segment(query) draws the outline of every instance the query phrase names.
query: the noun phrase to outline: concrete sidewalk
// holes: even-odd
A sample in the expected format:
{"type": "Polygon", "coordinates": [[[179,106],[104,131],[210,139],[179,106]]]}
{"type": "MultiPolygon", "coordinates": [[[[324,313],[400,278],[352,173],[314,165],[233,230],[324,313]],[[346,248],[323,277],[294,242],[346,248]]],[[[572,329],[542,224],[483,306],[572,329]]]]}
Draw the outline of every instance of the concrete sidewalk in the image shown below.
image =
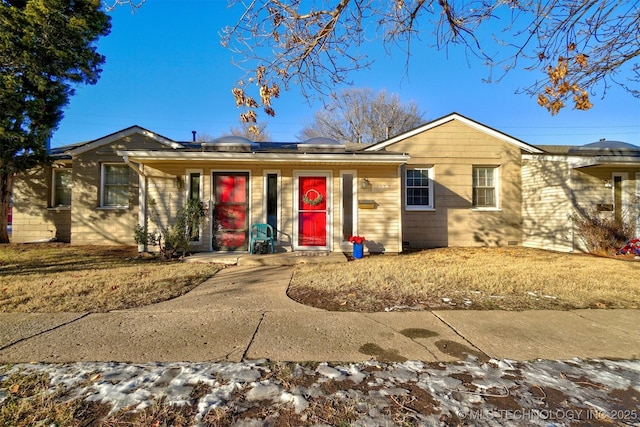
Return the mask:
{"type": "Polygon", "coordinates": [[[469,354],[484,358],[527,360],[533,359],[604,358],[636,359],[640,357],[640,310],[509,311],[458,311],[367,313],[330,312],[301,305],[286,297],[293,269],[285,266],[234,266],[223,270],[191,292],[177,299],[142,308],[105,313],[17,314],[0,314],[0,363],[41,362],[113,361],[133,363],[183,361],[237,361],[248,360],[357,362],[374,358],[383,361],[421,360],[426,361],[453,361],[466,358],[469,354]]]}

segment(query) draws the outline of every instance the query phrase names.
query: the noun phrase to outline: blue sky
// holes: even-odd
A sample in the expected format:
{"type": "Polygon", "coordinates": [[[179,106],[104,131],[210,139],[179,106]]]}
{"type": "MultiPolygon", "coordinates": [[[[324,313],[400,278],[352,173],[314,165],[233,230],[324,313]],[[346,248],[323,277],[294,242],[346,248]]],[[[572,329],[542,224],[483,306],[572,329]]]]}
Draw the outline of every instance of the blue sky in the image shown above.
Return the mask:
{"type": "MultiPolygon", "coordinates": [[[[134,15],[127,6],[112,11],[112,33],[99,42],[99,51],[107,57],[101,79],[96,85],[79,87],[65,110],[65,117],[53,136],[52,145],[57,146],[96,139],[132,125],[139,125],[174,140],[189,141],[193,131],[218,136],[238,126],[238,111],[230,89],[243,73],[231,63],[231,53],[220,45],[219,33],[222,28],[235,22],[240,11],[236,8],[228,9],[225,0],[149,0],[134,15]]],[[[611,87],[605,99],[593,98],[594,107],[585,113],[567,108],[553,117],[528,96],[514,94],[517,89],[534,81],[535,73],[520,70],[510,73],[498,84],[482,83],[489,71],[479,61],[467,60],[463,51],[452,48],[447,52],[430,49],[416,44],[413,48],[409,72],[405,70],[405,55],[399,49],[387,57],[379,46],[367,51],[375,62],[371,68],[351,74],[354,87],[367,87],[399,94],[403,101],[415,101],[425,113],[425,122],[456,112],[532,144],[586,144],[600,139],[619,140],[640,145],[640,101],[618,87],[611,87]]],[[[274,103],[277,115],[267,120],[267,130],[275,141],[294,141],[304,125],[312,121],[314,112],[323,107],[320,101],[310,105],[294,86],[274,103]]]]}

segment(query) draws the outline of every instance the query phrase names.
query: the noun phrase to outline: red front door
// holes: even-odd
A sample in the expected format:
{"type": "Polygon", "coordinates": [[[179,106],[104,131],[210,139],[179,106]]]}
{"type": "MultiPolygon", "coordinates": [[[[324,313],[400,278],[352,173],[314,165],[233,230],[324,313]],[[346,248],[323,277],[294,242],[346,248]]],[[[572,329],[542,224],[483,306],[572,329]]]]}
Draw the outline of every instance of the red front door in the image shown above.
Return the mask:
{"type": "Polygon", "coordinates": [[[300,176],[298,183],[298,247],[327,247],[327,178],[324,176],[300,176]]]}
{"type": "Polygon", "coordinates": [[[217,173],[213,174],[215,204],[213,214],[213,245],[215,250],[247,250],[248,222],[248,173],[233,172],[229,173],[217,173]]]}

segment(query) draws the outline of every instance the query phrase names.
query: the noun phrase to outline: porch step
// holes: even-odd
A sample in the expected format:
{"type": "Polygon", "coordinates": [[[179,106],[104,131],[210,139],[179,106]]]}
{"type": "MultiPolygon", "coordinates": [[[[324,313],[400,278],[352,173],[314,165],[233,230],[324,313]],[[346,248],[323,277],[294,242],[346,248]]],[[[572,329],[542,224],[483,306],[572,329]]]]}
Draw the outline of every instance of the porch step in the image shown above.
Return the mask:
{"type": "Polygon", "coordinates": [[[328,251],[296,251],[298,252],[293,252],[290,254],[297,256],[305,256],[309,257],[322,256],[328,256],[332,253],[328,251]]]}

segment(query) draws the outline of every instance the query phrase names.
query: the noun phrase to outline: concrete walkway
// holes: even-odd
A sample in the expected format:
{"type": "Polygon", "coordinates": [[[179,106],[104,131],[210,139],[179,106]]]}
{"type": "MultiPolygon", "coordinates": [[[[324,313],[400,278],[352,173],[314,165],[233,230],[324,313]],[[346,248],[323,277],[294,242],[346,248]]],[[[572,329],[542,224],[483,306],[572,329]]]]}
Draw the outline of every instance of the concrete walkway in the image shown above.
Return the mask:
{"type": "Polygon", "coordinates": [[[286,297],[293,270],[286,266],[240,266],[226,268],[191,292],[177,299],[146,307],[106,313],[16,314],[0,314],[0,363],[43,362],[111,361],[132,363],[182,361],[238,361],[247,360],[356,362],[374,358],[384,361],[420,360],[425,361],[452,361],[466,358],[469,354],[484,358],[527,360],[533,359],[604,358],[636,359],[640,357],[640,310],[508,311],[438,311],[375,313],[330,312],[301,305],[286,297]]]}

